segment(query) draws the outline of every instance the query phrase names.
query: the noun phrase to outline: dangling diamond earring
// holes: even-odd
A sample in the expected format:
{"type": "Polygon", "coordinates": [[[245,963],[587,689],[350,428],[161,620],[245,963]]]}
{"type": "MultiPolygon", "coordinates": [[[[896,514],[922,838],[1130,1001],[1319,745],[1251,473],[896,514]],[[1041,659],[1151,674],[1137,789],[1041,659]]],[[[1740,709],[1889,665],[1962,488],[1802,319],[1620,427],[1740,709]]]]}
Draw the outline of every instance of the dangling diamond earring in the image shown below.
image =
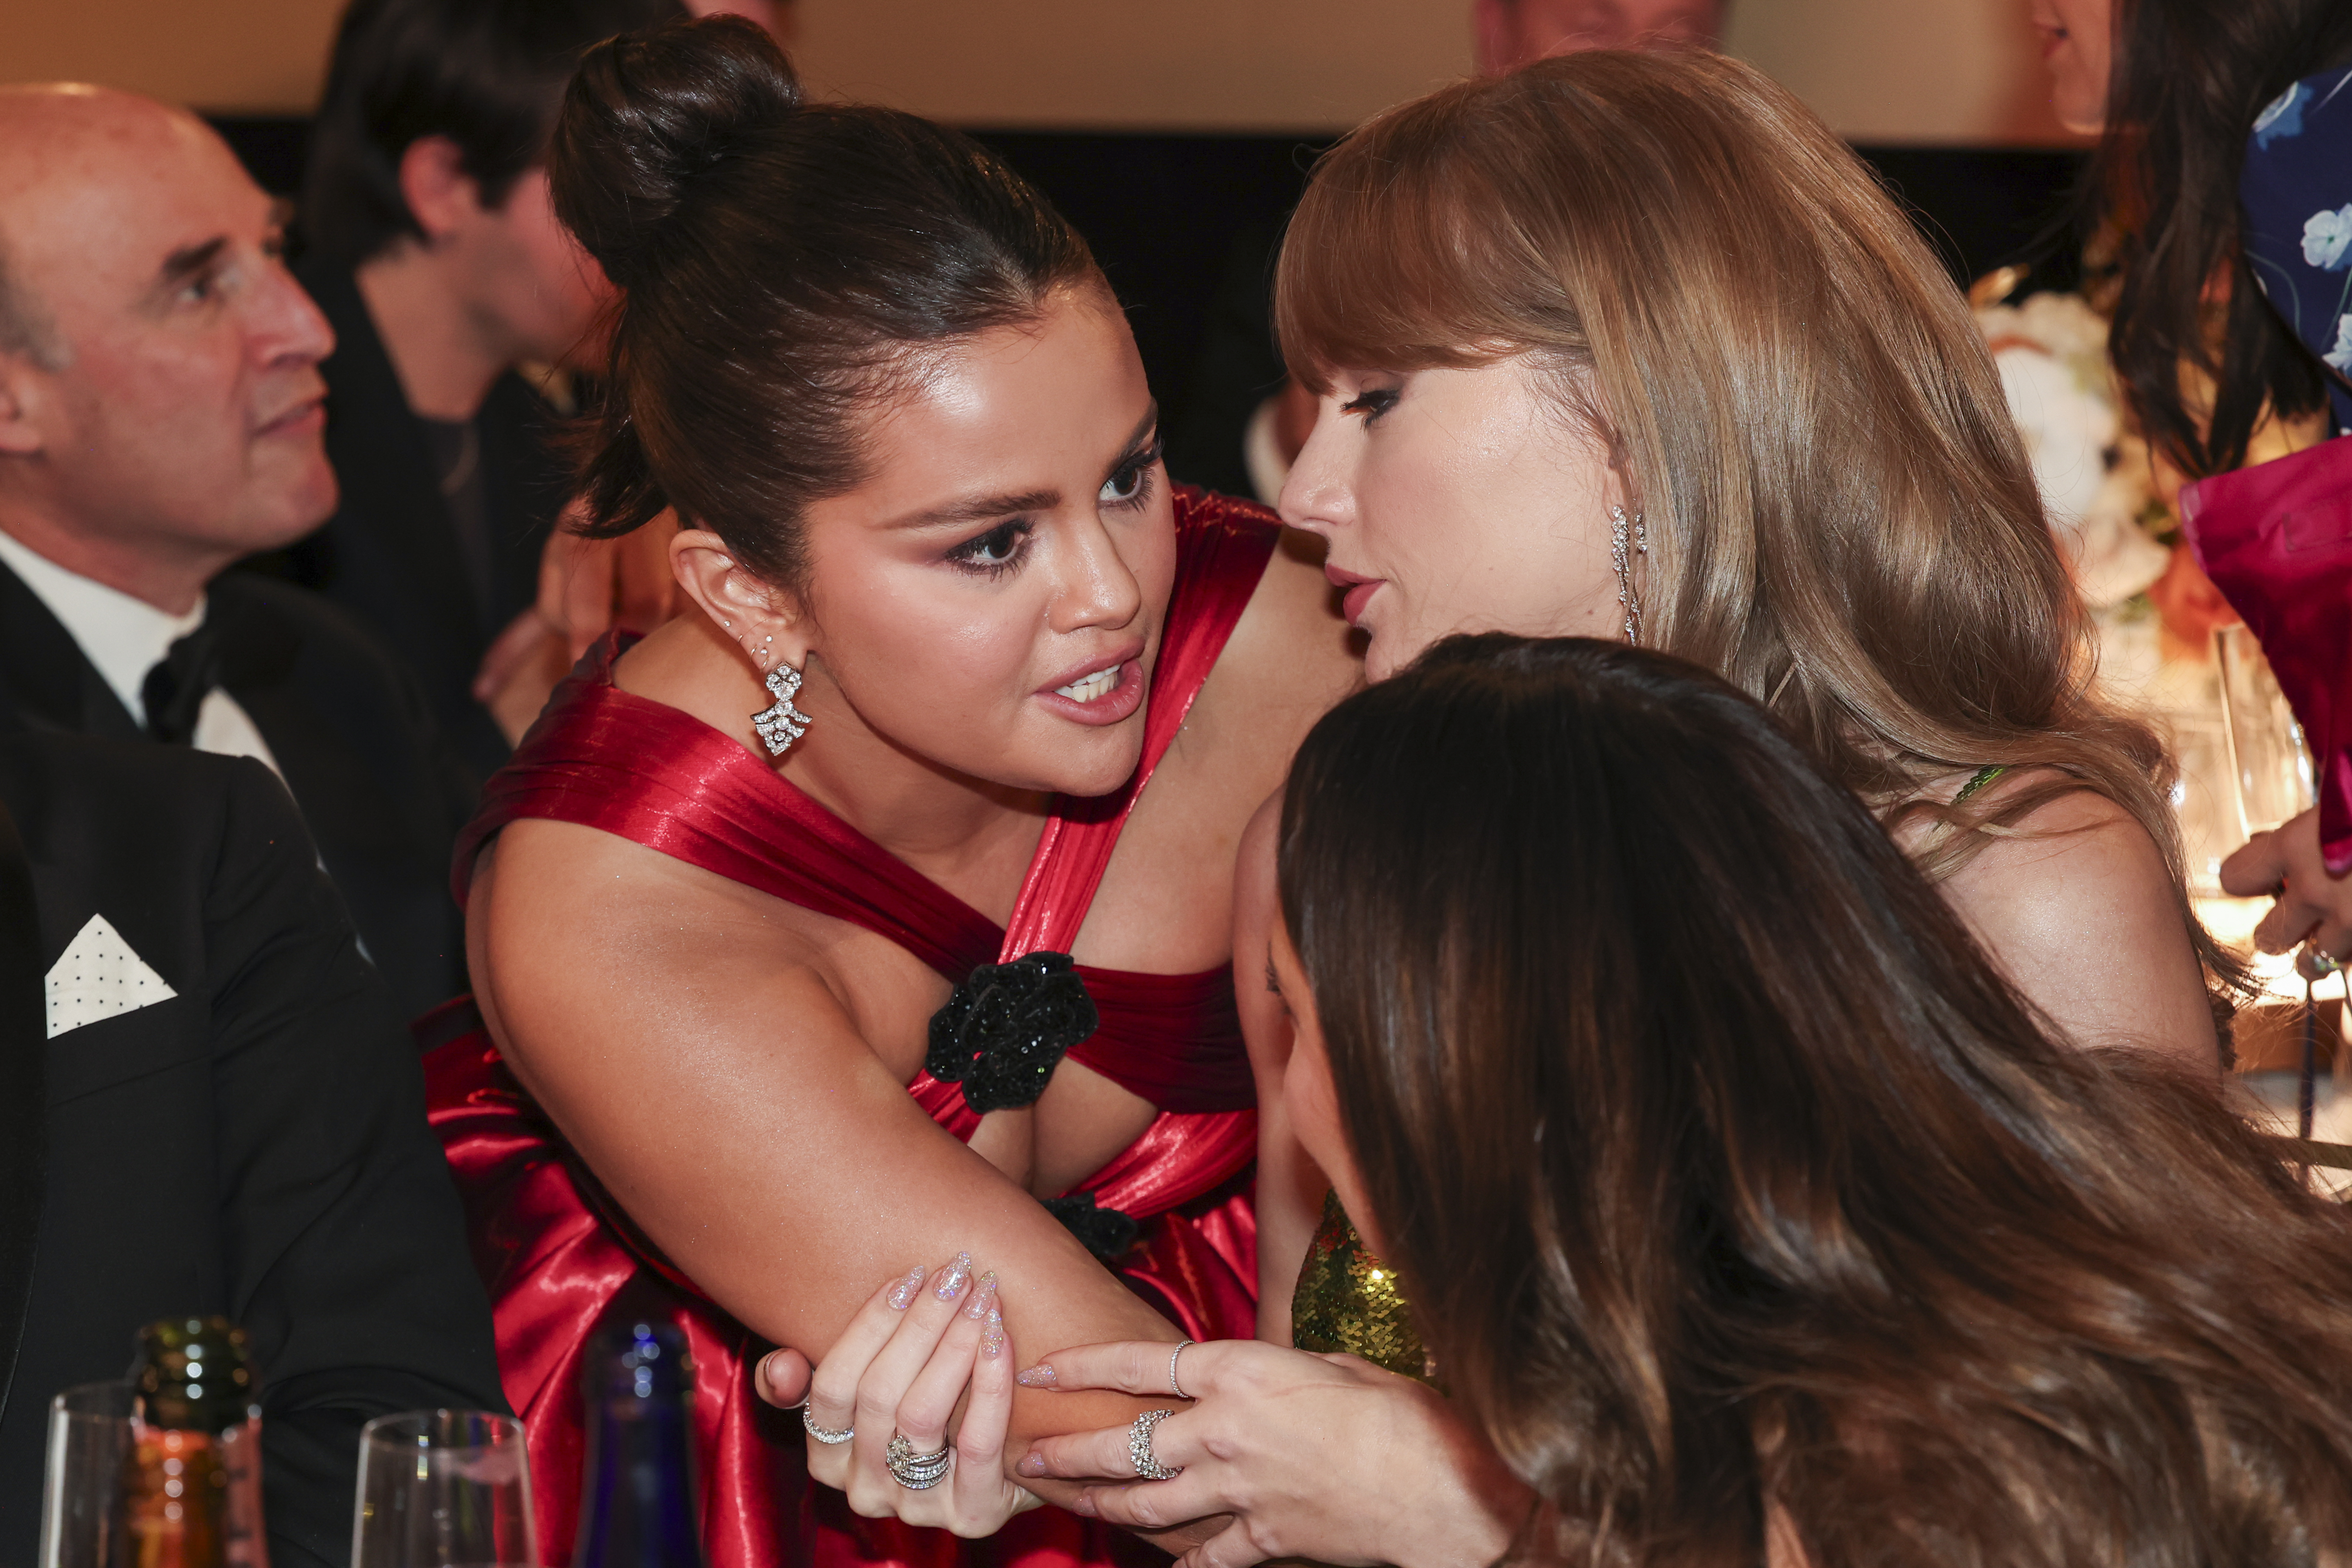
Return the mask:
{"type": "Polygon", "coordinates": [[[1629,516],[1622,505],[1611,505],[1612,565],[1619,582],[1619,601],[1624,612],[1623,638],[1628,644],[1639,644],[1643,607],[1633,580],[1633,563],[1634,556],[1646,557],[1647,552],[1645,519],[1639,513],[1629,516]]]}
{"type": "Polygon", "coordinates": [[[751,716],[753,724],[771,756],[781,756],[803,735],[812,721],[810,716],[796,708],[793,700],[803,685],[803,675],[788,662],[782,662],[766,675],[765,687],[777,699],[772,706],[751,716]]]}

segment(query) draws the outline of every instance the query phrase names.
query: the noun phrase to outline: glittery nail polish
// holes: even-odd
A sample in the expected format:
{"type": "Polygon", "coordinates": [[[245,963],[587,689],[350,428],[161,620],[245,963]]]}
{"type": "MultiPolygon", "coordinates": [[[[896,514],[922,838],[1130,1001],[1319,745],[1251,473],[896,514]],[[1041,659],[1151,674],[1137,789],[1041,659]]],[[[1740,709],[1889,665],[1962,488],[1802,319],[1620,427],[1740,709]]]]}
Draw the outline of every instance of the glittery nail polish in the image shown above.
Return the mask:
{"type": "Polygon", "coordinates": [[[919,1266],[913,1268],[892,1288],[887,1300],[893,1309],[903,1310],[911,1305],[924,1280],[925,1272],[919,1266]]]}
{"type": "Polygon", "coordinates": [[[935,1296],[941,1301],[953,1301],[971,1279],[971,1259],[968,1251],[960,1251],[946,1266],[935,1289],[935,1296]]]}
{"type": "Polygon", "coordinates": [[[965,1316],[976,1321],[984,1317],[993,1303],[998,1283],[997,1277],[993,1271],[988,1271],[981,1276],[968,1302],[962,1310],[965,1316]]]}
{"type": "Polygon", "coordinates": [[[1034,1388],[1054,1388],[1057,1386],[1055,1373],[1050,1364],[1041,1364],[1016,1373],[1015,1382],[1022,1386],[1034,1388]]]}
{"type": "Polygon", "coordinates": [[[992,1360],[1001,1356],[1006,1342],[1001,1309],[992,1299],[987,1310],[981,1346],[983,1356],[992,1360]]]}

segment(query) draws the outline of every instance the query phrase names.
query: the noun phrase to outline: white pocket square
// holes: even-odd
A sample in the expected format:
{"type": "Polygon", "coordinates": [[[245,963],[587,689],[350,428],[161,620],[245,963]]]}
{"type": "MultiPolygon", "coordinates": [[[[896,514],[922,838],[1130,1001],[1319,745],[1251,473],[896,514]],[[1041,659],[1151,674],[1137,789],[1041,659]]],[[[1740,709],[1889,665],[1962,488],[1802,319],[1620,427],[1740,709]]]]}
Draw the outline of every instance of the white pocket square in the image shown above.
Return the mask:
{"type": "Polygon", "coordinates": [[[127,942],[102,915],[92,915],[46,976],[47,1037],[51,1038],[91,1022],[160,1003],[177,994],[127,942]]]}

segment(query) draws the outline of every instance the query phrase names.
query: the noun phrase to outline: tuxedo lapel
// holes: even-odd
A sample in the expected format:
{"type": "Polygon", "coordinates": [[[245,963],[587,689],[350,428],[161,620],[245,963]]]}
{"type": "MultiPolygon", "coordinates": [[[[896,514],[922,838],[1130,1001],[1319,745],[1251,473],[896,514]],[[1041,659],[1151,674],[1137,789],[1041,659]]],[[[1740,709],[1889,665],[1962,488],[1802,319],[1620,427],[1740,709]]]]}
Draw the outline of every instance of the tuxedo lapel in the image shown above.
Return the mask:
{"type": "Polygon", "coordinates": [[[71,635],[26,584],[4,565],[0,565],[0,704],[9,711],[0,715],[0,727],[65,731],[117,740],[139,741],[146,738],[134,719],[84,655],[71,635]]]}
{"type": "Polygon", "coordinates": [[[41,938],[26,856],[13,817],[0,805],[0,1417],[7,1412],[31,1293],[35,1248],[46,1183],[46,1039],[41,938]]]}

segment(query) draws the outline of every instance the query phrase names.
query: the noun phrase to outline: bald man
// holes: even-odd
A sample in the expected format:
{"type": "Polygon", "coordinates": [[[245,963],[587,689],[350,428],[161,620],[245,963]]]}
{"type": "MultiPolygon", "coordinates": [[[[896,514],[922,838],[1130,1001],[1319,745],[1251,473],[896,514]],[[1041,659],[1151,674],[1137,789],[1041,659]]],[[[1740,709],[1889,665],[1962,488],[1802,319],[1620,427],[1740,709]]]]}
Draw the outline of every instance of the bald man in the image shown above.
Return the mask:
{"type": "Polygon", "coordinates": [[[341,612],[301,590],[244,574],[218,577],[238,557],[283,545],[315,527],[334,507],[338,488],[324,454],[321,363],[335,343],[325,320],[279,262],[273,206],[215,134],[191,115],[127,94],[76,85],[0,89],[0,730],[58,731],[254,757],[280,775],[300,809],[372,956],[408,1016],[464,989],[462,931],[445,881],[453,837],[470,809],[475,783],[444,742],[414,678],[341,612]]]}

